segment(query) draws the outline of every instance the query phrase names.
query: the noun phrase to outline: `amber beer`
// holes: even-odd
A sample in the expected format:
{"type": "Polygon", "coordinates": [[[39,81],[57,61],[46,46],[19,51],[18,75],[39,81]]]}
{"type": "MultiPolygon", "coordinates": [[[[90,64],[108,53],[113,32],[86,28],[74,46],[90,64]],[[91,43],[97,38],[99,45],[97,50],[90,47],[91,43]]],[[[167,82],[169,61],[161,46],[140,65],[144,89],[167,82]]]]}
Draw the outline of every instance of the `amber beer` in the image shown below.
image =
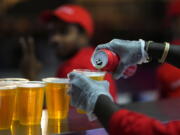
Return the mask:
{"type": "MultiPolygon", "coordinates": [[[[1,77],[0,82],[7,82],[5,83],[13,84],[17,86],[20,84],[30,81],[28,79],[22,78],[2,78],[1,77]]],[[[15,100],[15,107],[13,115],[13,121],[15,121],[19,120],[18,115],[18,109],[17,100],[18,100],[16,95],[15,100]]],[[[17,87],[16,92],[17,94],[17,91],[18,87],[17,87]]]]}
{"type": "Polygon", "coordinates": [[[19,106],[18,110],[19,112],[19,120],[20,124],[25,125],[39,125],[41,120],[43,104],[44,92],[45,85],[43,82],[39,81],[31,81],[27,82],[18,86],[17,97],[17,103],[19,106]]]}
{"type": "Polygon", "coordinates": [[[10,129],[12,122],[13,114],[14,110],[16,90],[16,86],[15,85],[5,84],[0,83],[0,130],[3,129],[10,129]]]}
{"type": "MultiPolygon", "coordinates": [[[[82,69],[74,69],[73,72],[76,72],[84,75],[94,80],[99,81],[103,81],[104,80],[105,72],[98,71],[94,70],[82,69]]],[[[82,114],[87,113],[85,111],[78,109],[77,108],[77,112],[82,114]]]]}
{"type": "Polygon", "coordinates": [[[51,119],[63,119],[67,118],[69,110],[69,104],[70,98],[67,93],[67,91],[69,87],[69,80],[65,78],[44,78],[43,80],[46,84],[46,100],[48,112],[48,118],[51,119]]]}

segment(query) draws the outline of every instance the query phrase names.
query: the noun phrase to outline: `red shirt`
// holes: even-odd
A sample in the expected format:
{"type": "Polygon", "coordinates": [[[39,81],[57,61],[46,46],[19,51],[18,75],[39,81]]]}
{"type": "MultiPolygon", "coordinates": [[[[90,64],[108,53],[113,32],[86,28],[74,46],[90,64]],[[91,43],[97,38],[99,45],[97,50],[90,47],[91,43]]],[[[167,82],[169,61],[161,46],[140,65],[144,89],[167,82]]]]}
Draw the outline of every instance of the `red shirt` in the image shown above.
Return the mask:
{"type": "MultiPolygon", "coordinates": [[[[63,65],[61,65],[58,69],[57,73],[57,77],[67,77],[67,74],[73,70],[74,69],[91,69],[93,70],[94,68],[92,64],[91,63],[91,57],[94,51],[94,48],[92,47],[87,47],[82,49],[81,49],[77,54],[70,59],[63,63],[63,65]]],[[[107,73],[105,77],[105,80],[109,81],[110,85],[110,92],[113,98],[116,99],[117,93],[117,88],[114,80],[113,79],[111,74],[107,73]]]]}
{"type": "Polygon", "coordinates": [[[160,89],[160,93],[161,97],[170,98],[180,97],[180,69],[177,68],[169,64],[163,64],[163,65],[159,67],[157,71],[157,75],[159,83],[160,89]]]}
{"type": "MultiPolygon", "coordinates": [[[[157,71],[157,77],[160,89],[160,96],[164,98],[173,98],[180,97],[180,69],[173,66],[173,65],[168,64],[164,64],[160,66],[157,71]]],[[[176,40],[171,43],[174,44],[180,45],[180,40],[176,40]]]]}
{"type": "Polygon", "coordinates": [[[110,135],[180,135],[180,121],[174,121],[164,124],[159,121],[141,114],[126,110],[121,110],[119,111],[114,113],[111,118],[109,122],[109,131],[110,135]]]}

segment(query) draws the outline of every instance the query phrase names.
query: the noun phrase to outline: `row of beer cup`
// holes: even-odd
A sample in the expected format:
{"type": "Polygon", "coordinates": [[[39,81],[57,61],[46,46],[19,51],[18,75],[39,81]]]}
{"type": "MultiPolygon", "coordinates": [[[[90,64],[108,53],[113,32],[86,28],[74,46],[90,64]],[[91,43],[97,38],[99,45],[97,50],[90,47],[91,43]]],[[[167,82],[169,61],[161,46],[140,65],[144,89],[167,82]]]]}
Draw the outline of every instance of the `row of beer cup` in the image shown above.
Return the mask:
{"type": "MultiPolygon", "coordinates": [[[[44,94],[45,93],[47,107],[48,113],[48,118],[51,119],[65,119],[68,117],[69,107],[70,98],[67,92],[70,86],[69,85],[69,79],[67,78],[57,78],[54,77],[50,78],[45,78],[41,80],[43,81],[29,81],[28,79],[20,78],[4,78],[0,79],[0,129],[8,129],[10,128],[13,121],[19,121],[20,124],[25,125],[39,125],[41,121],[42,111],[43,108],[44,94]]],[[[99,80],[99,81],[104,79],[105,74],[104,72],[85,70],[74,70],[74,72],[78,72],[87,76],[95,80],[99,80]]],[[[78,110],[79,113],[85,113],[81,110],[78,110]]]]}

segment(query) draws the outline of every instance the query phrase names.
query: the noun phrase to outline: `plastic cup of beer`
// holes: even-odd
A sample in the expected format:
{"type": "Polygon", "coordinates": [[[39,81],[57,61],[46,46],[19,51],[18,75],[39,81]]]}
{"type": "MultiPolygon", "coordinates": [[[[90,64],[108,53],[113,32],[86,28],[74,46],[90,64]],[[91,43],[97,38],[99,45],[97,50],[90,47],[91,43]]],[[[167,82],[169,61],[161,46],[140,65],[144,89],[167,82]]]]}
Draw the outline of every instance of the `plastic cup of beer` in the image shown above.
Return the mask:
{"type": "Polygon", "coordinates": [[[46,84],[46,101],[48,112],[48,118],[51,119],[66,119],[68,117],[69,107],[70,98],[67,92],[69,88],[69,80],[66,78],[44,78],[43,80],[46,84]]]}
{"type": "Polygon", "coordinates": [[[16,89],[16,85],[9,84],[4,82],[0,82],[0,130],[5,129],[10,129],[12,122],[13,115],[15,103],[16,89]]]}
{"type": "Polygon", "coordinates": [[[20,124],[25,125],[39,125],[41,121],[42,112],[43,104],[44,95],[45,83],[41,81],[31,81],[18,85],[17,98],[18,110],[19,120],[20,124]]]}
{"type": "MultiPolygon", "coordinates": [[[[83,69],[74,69],[73,72],[76,72],[84,75],[94,80],[99,81],[103,81],[105,76],[106,72],[99,71],[95,70],[83,69]]],[[[81,114],[85,114],[86,112],[80,109],[77,109],[77,112],[81,114]]]]}
{"type": "MultiPolygon", "coordinates": [[[[28,79],[22,78],[2,78],[1,77],[0,82],[5,82],[11,84],[17,85],[18,86],[18,85],[29,81],[28,79]]],[[[13,121],[18,121],[19,120],[18,115],[18,109],[17,100],[18,100],[16,95],[15,100],[15,107],[13,115],[13,121]]],[[[17,95],[17,91],[16,89],[16,93],[17,95]]],[[[18,89],[18,87],[16,88],[18,89]]]]}

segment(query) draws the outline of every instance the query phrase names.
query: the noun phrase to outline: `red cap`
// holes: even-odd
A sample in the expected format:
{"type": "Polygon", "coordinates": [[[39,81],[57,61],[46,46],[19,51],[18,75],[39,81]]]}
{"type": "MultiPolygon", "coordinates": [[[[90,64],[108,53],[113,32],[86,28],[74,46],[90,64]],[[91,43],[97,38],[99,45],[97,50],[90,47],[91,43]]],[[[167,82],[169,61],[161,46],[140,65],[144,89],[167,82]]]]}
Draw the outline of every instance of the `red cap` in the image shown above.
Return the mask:
{"type": "Polygon", "coordinates": [[[42,16],[40,17],[42,17],[44,21],[49,21],[53,15],[54,16],[55,16],[61,20],[65,21],[63,22],[72,23],[78,24],[83,28],[84,28],[86,32],[89,36],[90,38],[93,34],[94,30],[93,21],[91,16],[89,12],[85,9],[77,5],[64,5],[59,7],[53,11],[48,11],[44,12],[42,16]]]}

